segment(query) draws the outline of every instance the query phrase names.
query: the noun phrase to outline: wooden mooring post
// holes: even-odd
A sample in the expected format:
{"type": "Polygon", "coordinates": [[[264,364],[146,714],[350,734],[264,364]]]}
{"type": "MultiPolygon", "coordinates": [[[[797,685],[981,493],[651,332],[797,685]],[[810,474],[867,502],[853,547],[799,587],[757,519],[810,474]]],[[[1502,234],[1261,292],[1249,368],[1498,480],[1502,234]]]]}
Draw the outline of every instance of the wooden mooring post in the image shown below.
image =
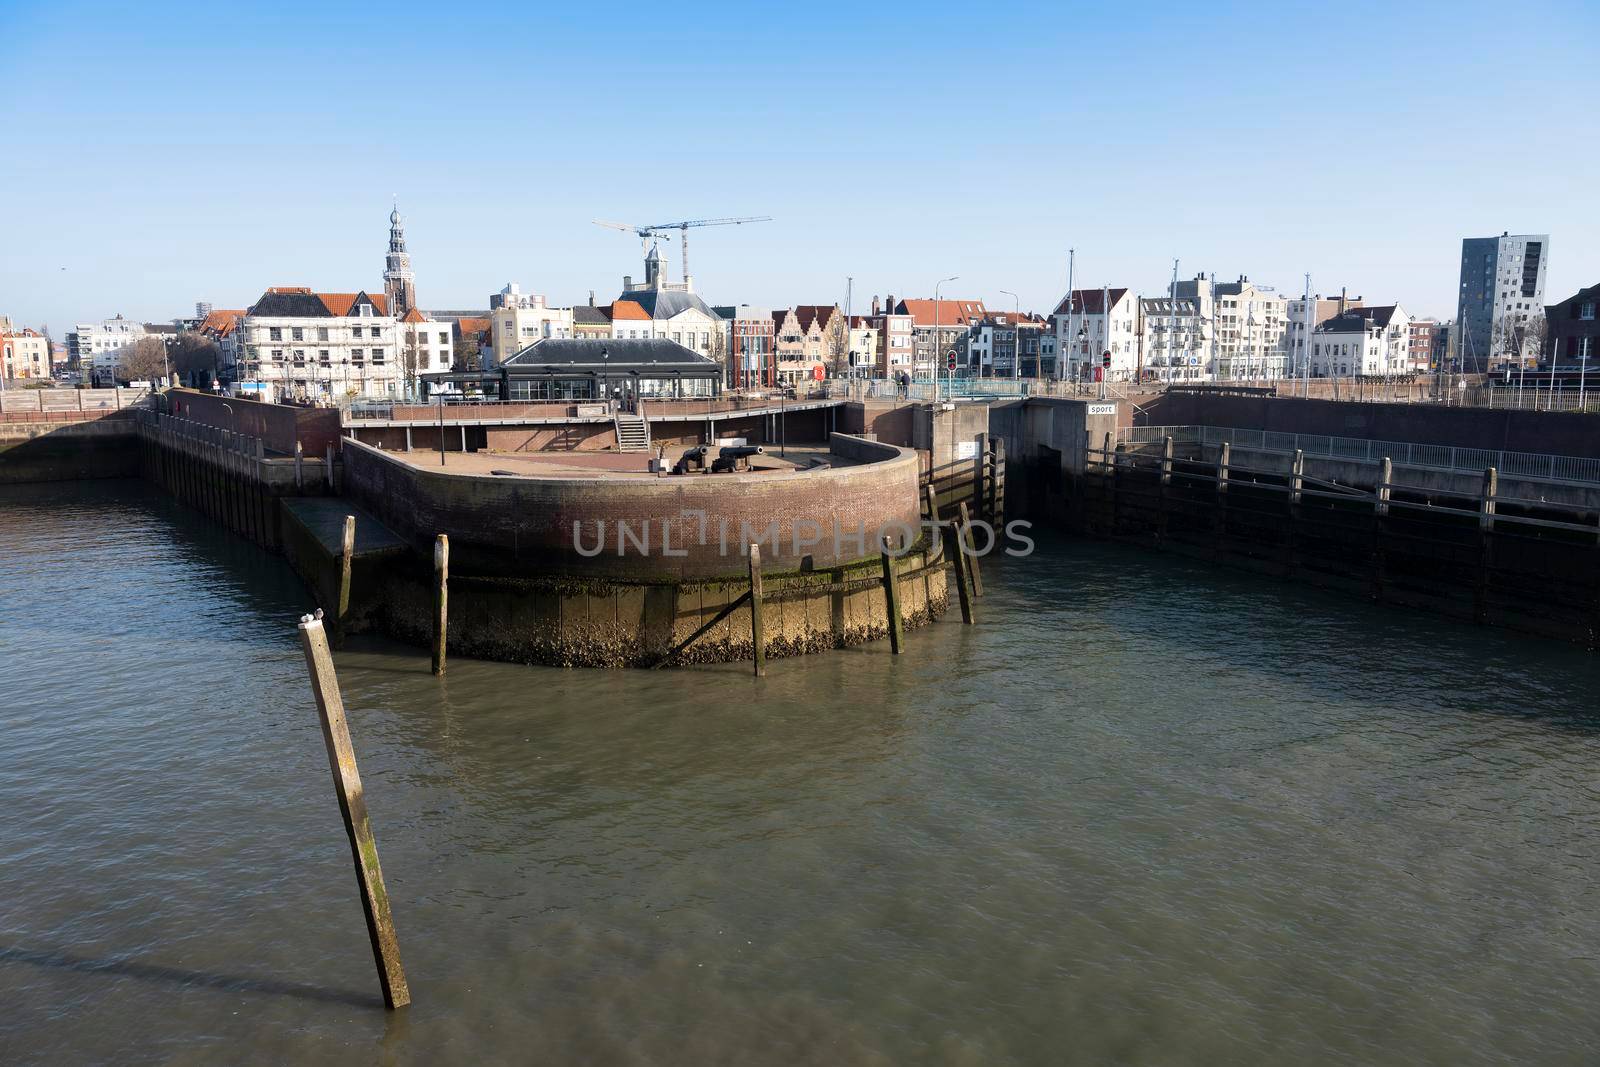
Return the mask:
{"type": "Polygon", "coordinates": [[[324,628],[319,614],[302,616],[298,628],[317,706],[334,786],[350,844],[373,954],[386,1007],[393,1010],[410,1004],[410,995],[400,957],[394,924],[341,696],[324,628]]]}
{"type": "Polygon", "coordinates": [[[302,442],[297,440],[295,443],[294,462],[296,489],[303,489],[304,485],[304,478],[303,465],[304,459],[302,442]]]}
{"type": "MultiPolygon", "coordinates": [[[[966,566],[970,562],[963,552],[961,527],[951,524],[949,538],[945,537],[945,526],[939,519],[936,492],[930,483],[926,492],[930,526],[933,532],[934,542],[930,549],[942,548],[948,554],[958,582],[958,598],[964,623],[969,624],[973,622],[970,589],[966,566]]],[[[958,509],[963,525],[967,520],[967,510],[964,502],[959,502],[958,509]]]]}
{"type": "Polygon", "coordinates": [[[763,622],[761,561],[759,544],[753,543],[749,545],[749,566],[753,673],[757,678],[764,675],[765,647],[763,622]]]}
{"type": "Polygon", "coordinates": [[[440,533],[436,538],[434,556],[435,580],[432,655],[432,674],[442,676],[446,670],[447,600],[449,544],[447,535],[440,533]]]}
{"type": "Polygon", "coordinates": [[[1483,484],[1480,503],[1480,528],[1485,531],[1492,531],[1495,524],[1496,502],[1498,479],[1497,468],[1490,467],[1484,471],[1483,484]]]}
{"type": "Polygon", "coordinates": [[[335,624],[338,639],[342,643],[349,606],[351,586],[353,554],[355,541],[356,524],[355,515],[347,515],[344,520],[341,543],[341,558],[339,584],[335,624]]]}
{"type": "MultiPolygon", "coordinates": [[[[973,527],[965,503],[961,502],[958,506],[959,525],[955,532],[955,540],[958,553],[965,561],[964,565],[970,577],[972,594],[975,599],[983,596],[983,590],[980,567],[975,545],[972,542],[971,531],[973,527]],[[969,555],[967,548],[972,550],[969,555]]],[[[990,545],[995,540],[991,530],[990,545]]]]}
{"type": "Polygon", "coordinates": [[[894,561],[891,554],[889,538],[885,537],[882,542],[881,549],[882,581],[885,593],[887,621],[892,654],[902,653],[903,634],[894,561]]]}

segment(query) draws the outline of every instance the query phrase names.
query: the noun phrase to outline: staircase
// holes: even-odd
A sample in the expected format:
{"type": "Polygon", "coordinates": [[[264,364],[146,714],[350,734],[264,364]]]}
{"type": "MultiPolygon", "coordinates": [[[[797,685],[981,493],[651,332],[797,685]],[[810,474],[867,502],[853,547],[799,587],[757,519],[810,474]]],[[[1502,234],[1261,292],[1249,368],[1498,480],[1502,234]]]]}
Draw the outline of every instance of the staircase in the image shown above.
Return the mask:
{"type": "Polygon", "coordinates": [[[619,411],[614,416],[615,431],[620,451],[627,452],[649,451],[651,444],[649,425],[643,416],[619,411]]]}

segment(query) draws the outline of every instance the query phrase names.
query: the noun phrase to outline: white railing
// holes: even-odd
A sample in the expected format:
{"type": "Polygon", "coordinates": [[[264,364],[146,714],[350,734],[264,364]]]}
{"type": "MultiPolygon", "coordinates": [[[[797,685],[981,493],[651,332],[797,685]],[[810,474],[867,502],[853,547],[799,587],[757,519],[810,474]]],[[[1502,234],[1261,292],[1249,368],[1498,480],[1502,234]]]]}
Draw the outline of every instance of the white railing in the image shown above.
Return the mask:
{"type": "Polygon", "coordinates": [[[1233,448],[1287,454],[1301,451],[1306,455],[1375,463],[1388,457],[1394,465],[1454,471],[1481,471],[1493,466],[1503,476],[1600,485],[1600,458],[1481,449],[1419,443],[1372,440],[1212,426],[1130,427],[1119,432],[1119,440],[1132,444],[1150,444],[1172,435],[1175,441],[1215,446],[1227,441],[1233,448]]]}

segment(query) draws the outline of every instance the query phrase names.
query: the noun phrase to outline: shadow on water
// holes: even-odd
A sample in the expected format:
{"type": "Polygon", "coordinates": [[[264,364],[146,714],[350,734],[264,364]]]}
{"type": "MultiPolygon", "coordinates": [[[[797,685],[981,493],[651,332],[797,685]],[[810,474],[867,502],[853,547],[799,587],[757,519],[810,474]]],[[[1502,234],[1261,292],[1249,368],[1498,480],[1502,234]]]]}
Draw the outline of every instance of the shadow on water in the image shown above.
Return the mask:
{"type": "Polygon", "coordinates": [[[258,977],[216,974],[123,959],[82,957],[60,952],[34,950],[11,946],[0,948],[0,963],[14,962],[91,974],[105,974],[231,992],[243,992],[292,997],[329,1003],[339,1003],[361,1008],[384,1008],[381,996],[258,977]]]}

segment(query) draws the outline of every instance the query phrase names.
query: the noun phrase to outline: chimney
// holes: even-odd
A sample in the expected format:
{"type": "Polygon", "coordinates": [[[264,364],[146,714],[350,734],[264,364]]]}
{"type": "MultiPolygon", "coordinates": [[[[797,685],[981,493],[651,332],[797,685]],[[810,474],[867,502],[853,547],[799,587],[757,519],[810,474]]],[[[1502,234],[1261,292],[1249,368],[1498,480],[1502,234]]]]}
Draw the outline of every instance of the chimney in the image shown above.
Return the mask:
{"type": "Polygon", "coordinates": [[[894,296],[892,293],[888,293],[885,298],[886,312],[892,314],[896,306],[896,301],[894,296]]]}
{"type": "Polygon", "coordinates": [[[875,294],[872,300],[872,315],[876,318],[881,312],[880,303],[879,299],[875,294]]]}
{"type": "Polygon", "coordinates": [[[631,276],[624,276],[623,281],[623,289],[625,292],[633,290],[632,280],[631,276]]]}
{"type": "Polygon", "coordinates": [[[1347,297],[1346,293],[1347,287],[1341,287],[1341,292],[1339,300],[1338,313],[1341,317],[1347,309],[1347,297]]]}
{"type": "Polygon", "coordinates": [[[588,296],[588,304],[591,308],[595,306],[595,291],[590,289],[588,296]]]}

